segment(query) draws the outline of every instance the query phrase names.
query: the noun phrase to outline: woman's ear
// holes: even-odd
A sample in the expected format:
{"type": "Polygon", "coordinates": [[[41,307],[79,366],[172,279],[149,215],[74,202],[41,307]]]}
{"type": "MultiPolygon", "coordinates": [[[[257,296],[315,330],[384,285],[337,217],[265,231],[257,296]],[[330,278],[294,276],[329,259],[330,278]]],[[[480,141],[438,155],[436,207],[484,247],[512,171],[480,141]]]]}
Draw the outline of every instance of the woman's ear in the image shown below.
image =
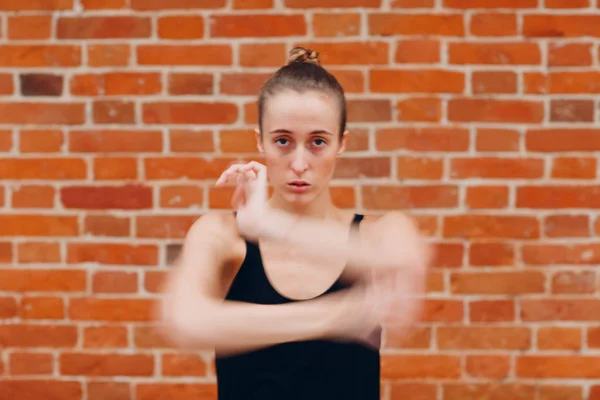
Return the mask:
{"type": "Polygon", "coordinates": [[[254,130],[255,134],[255,139],[257,144],[257,148],[260,154],[264,154],[264,149],[262,143],[262,139],[261,141],[262,136],[261,136],[259,128],[255,128],[254,130]]]}
{"type": "Polygon", "coordinates": [[[343,134],[340,141],[340,147],[337,153],[338,156],[341,156],[345,150],[346,148],[347,142],[350,132],[349,130],[345,130],[343,134]]]}

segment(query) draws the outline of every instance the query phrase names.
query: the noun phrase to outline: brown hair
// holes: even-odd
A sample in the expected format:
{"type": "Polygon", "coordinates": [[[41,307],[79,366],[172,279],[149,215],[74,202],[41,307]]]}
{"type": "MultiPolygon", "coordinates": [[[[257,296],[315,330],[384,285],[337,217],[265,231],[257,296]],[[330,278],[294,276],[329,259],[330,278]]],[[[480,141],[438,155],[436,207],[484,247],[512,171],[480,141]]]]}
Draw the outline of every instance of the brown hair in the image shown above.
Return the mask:
{"type": "Polygon", "coordinates": [[[341,138],[346,128],[347,119],[346,102],[344,91],[337,79],[322,67],[318,56],[318,52],[301,47],[296,47],[290,51],[287,65],[283,66],[270,77],[263,86],[259,95],[258,106],[258,120],[259,128],[262,133],[262,121],[266,105],[268,98],[285,89],[290,89],[301,93],[309,90],[324,91],[334,95],[338,103],[340,111],[340,130],[339,134],[341,138]]]}

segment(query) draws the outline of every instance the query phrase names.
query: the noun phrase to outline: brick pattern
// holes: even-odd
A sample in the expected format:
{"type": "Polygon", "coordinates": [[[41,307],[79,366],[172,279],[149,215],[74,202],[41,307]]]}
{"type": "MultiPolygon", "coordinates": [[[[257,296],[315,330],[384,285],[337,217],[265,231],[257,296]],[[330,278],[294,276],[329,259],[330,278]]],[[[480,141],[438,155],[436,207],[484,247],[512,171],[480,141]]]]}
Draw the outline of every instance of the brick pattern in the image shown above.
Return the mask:
{"type": "Polygon", "coordinates": [[[438,249],[422,321],[406,339],[386,331],[382,373],[383,399],[456,400],[500,399],[565,400],[600,400],[600,213],[599,159],[600,1],[585,0],[0,0],[0,358],[0,399],[127,400],[216,398],[211,354],[174,352],[152,330],[152,306],[169,263],[194,219],[209,209],[228,209],[231,190],[211,187],[216,177],[231,161],[255,158],[252,130],[257,119],[255,101],[259,87],[295,44],[310,45],[322,52],[322,60],[339,78],[348,93],[352,137],[348,153],[340,160],[333,185],[334,200],[342,207],[372,213],[402,208],[414,215],[438,249]]]}

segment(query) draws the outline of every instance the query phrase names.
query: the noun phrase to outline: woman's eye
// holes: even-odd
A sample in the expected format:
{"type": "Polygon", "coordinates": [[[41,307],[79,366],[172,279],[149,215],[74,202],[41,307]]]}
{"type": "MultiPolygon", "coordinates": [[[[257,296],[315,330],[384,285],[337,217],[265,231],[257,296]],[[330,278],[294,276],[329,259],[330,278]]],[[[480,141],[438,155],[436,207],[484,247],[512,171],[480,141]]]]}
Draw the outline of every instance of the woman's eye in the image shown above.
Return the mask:
{"type": "Polygon", "coordinates": [[[287,144],[288,140],[284,138],[278,138],[275,142],[280,145],[285,146],[287,144]]]}
{"type": "Polygon", "coordinates": [[[314,144],[318,147],[320,147],[326,144],[326,141],[322,139],[315,139],[314,144]]]}

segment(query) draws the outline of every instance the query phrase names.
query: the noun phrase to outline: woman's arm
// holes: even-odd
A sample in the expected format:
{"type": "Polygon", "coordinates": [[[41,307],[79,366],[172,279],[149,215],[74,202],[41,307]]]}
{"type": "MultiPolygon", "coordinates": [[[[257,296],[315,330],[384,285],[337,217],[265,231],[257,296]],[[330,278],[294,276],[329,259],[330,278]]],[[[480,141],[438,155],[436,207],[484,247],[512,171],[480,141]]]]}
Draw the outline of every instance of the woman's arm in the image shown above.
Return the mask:
{"type": "Polygon", "coordinates": [[[355,295],[337,294],[318,300],[279,305],[261,305],[229,301],[223,301],[222,284],[222,267],[230,262],[235,235],[235,223],[223,223],[224,215],[208,214],[195,223],[187,235],[179,260],[179,265],[174,267],[167,280],[164,300],[160,311],[163,324],[163,332],[171,342],[181,347],[216,349],[221,353],[231,353],[286,342],[305,340],[321,337],[341,335],[346,329],[351,330],[372,322],[360,321],[361,316],[357,309],[361,299],[355,295]],[[347,316],[357,312],[356,322],[347,316]]]}
{"type": "Polygon", "coordinates": [[[309,256],[317,257],[325,262],[334,262],[345,259],[350,268],[359,273],[404,267],[411,271],[423,273],[431,258],[431,251],[423,239],[415,222],[400,212],[389,212],[370,224],[362,224],[360,237],[356,234],[350,234],[347,226],[336,221],[296,216],[283,211],[266,208],[258,222],[260,224],[256,231],[259,237],[282,241],[300,250],[309,256]]]}

